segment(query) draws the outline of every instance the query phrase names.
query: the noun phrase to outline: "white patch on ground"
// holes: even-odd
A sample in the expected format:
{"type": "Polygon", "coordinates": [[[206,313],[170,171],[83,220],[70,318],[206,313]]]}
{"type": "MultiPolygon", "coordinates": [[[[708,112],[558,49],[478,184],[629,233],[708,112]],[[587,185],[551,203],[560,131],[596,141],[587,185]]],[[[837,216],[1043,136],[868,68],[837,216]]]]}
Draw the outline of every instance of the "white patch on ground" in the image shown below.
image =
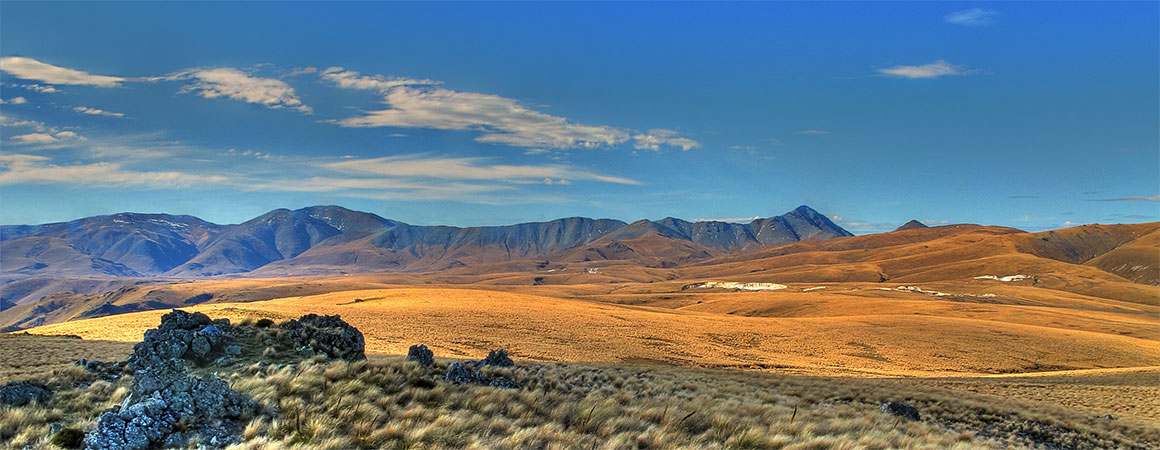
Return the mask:
{"type": "Polygon", "coordinates": [[[986,275],[982,276],[974,277],[974,279],[981,279],[994,280],[1004,282],[1013,282],[1022,281],[1033,277],[1026,275],[1014,275],[1004,276],[986,275]]]}
{"type": "Polygon", "coordinates": [[[802,292],[808,292],[825,289],[827,287],[823,286],[816,286],[818,287],[814,287],[802,289],[802,292]]]}
{"type": "Polygon", "coordinates": [[[710,288],[729,289],[747,291],[770,291],[786,289],[788,286],[774,283],[744,282],[709,281],[685,286],[683,289],[698,288],[710,288]]]}

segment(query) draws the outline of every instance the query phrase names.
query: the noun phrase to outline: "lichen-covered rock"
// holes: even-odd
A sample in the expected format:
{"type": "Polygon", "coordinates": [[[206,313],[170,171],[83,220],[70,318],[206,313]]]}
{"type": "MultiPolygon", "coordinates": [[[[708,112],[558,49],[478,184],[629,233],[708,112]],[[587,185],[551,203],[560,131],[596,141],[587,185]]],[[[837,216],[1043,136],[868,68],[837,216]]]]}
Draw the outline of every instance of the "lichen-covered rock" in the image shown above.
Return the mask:
{"type": "Polygon", "coordinates": [[[903,403],[890,401],[885,403],[881,406],[881,411],[884,413],[908,419],[914,421],[920,421],[920,416],[919,411],[915,408],[909,405],[903,403]]]}
{"type": "Polygon", "coordinates": [[[188,375],[188,368],[183,360],[173,358],[151,366],[142,367],[135,373],[130,395],[122,404],[105,411],[99,417],[97,427],[84,438],[85,448],[96,450],[134,450],[165,446],[181,446],[192,434],[200,435],[202,444],[207,444],[206,436],[213,436],[217,446],[224,446],[233,442],[222,437],[233,435],[241,420],[254,410],[254,404],[244,395],[232,390],[224,380],[212,375],[204,379],[188,375]],[[180,423],[185,432],[174,433],[180,423]]]}
{"type": "Polygon", "coordinates": [[[453,363],[448,369],[445,375],[446,381],[456,384],[470,384],[482,386],[490,386],[502,389],[519,389],[519,384],[513,380],[497,377],[495,378],[489,377],[479,372],[466,363],[453,363]]]}
{"type": "Polygon", "coordinates": [[[309,314],[297,319],[293,320],[281,325],[278,339],[284,345],[295,349],[304,348],[319,353],[324,353],[330,357],[353,361],[365,359],[364,349],[365,345],[362,333],[356,328],[341,320],[340,315],[322,316],[314,314],[309,314]]]}
{"type": "Polygon", "coordinates": [[[99,379],[112,382],[120,378],[124,374],[127,364],[125,361],[117,362],[108,362],[96,360],[87,360],[83,358],[74,362],[74,365],[84,368],[86,371],[96,375],[99,379]]]}
{"type": "Polygon", "coordinates": [[[406,360],[415,362],[424,367],[431,367],[434,363],[433,352],[424,345],[423,344],[410,346],[406,360]]]}
{"type": "Polygon", "coordinates": [[[230,340],[226,332],[231,328],[227,319],[212,320],[203,313],[190,313],[180,310],[174,310],[164,315],[158,328],[146,331],[143,341],[134,346],[134,352],[129,359],[129,367],[136,370],[155,365],[169,359],[183,359],[199,365],[205,365],[220,357],[230,340]]]}
{"type": "Polygon", "coordinates": [[[34,402],[42,404],[48,402],[51,398],[53,393],[47,386],[40,382],[28,380],[16,381],[7,383],[0,388],[0,405],[9,406],[22,406],[34,402]]]}
{"type": "Polygon", "coordinates": [[[507,351],[503,349],[492,350],[485,359],[479,361],[479,365],[485,366],[508,367],[514,366],[514,362],[508,355],[507,351]]]}
{"type": "Polygon", "coordinates": [[[462,363],[453,363],[448,369],[445,375],[446,381],[457,384],[469,384],[484,385],[488,384],[488,380],[481,374],[466,364],[462,363]]]}

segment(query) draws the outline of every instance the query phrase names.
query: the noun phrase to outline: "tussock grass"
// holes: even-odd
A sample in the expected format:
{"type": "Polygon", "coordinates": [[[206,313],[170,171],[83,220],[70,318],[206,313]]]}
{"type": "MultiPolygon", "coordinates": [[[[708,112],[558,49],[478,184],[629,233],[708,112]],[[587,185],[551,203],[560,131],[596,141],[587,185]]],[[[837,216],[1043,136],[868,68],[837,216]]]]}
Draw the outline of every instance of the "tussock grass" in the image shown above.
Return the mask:
{"type": "MultiPolygon", "coordinates": [[[[1082,449],[1123,448],[1155,448],[1160,445],[1160,429],[1151,422],[1130,419],[1106,420],[1086,411],[1060,405],[955,389],[966,380],[866,379],[788,375],[723,370],[652,366],[519,362],[515,368],[488,369],[488,374],[514,379],[523,387],[518,390],[447,384],[441,377],[451,361],[440,360],[429,370],[396,357],[372,356],[372,360],[352,363],[319,358],[292,364],[255,363],[218,373],[262,405],[262,410],[241,430],[242,442],[233,449],[301,448],[316,449],[386,448],[391,449],[704,449],[1021,448],[1051,446],[1082,449]],[[880,413],[878,407],[886,400],[906,402],[920,408],[924,420],[914,423],[880,413]]],[[[130,381],[128,376],[114,383],[100,381],[76,367],[46,371],[37,376],[57,392],[48,404],[0,409],[0,447],[49,448],[53,426],[89,431],[100,411],[125,399],[130,381]]]]}

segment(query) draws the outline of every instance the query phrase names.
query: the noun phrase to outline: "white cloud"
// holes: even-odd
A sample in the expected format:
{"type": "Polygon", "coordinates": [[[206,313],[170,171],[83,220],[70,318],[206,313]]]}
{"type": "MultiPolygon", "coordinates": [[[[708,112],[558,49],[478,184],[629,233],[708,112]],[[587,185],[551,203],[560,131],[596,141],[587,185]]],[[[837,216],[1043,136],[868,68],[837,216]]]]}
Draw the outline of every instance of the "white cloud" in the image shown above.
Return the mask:
{"type": "Polygon", "coordinates": [[[345,70],[341,67],[331,67],[322,72],[321,77],[341,88],[378,91],[384,93],[395,87],[421,85],[438,85],[443,83],[434,80],[386,77],[380,75],[362,76],[357,72],[345,70]]]}
{"type": "Polygon", "coordinates": [[[455,91],[441,88],[417,88],[409,86],[398,86],[384,93],[384,100],[391,108],[337,121],[339,125],[349,127],[380,127],[384,126],[484,132],[476,141],[528,147],[565,148],[592,148],[619,144],[629,139],[629,134],[623,130],[604,126],[592,126],[570,123],[565,118],[553,116],[528,109],[514,100],[494,95],[455,91]]]}
{"type": "Polygon", "coordinates": [[[888,76],[915,79],[935,78],[943,76],[960,76],[972,73],[963,66],[954,65],[942,60],[933,63],[915,66],[901,65],[877,70],[878,73],[888,76]]]}
{"type": "Polygon", "coordinates": [[[182,88],[181,93],[192,93],[207,98],[218,98],[222,97],[256,104],[275,109],[286,108],[309,114],[313,111],[297,97],[293,88],[283,81],[277,79],[254,77],[240,70],[231,68],[216,68],[214,69],[191,69],[151,80],[192,80],[192,83],[182,88]]]}
{"type": "Polygon", "coordinates": [[[645,149],[655,151],[659,151],[661,145],[667,145],[680,148],[685,151],[700,147],[700,144],[694,140],[677,136],[677,132],[671,130],[661,129],[650,129],[647,133],[637,134],[633,136],[634,142],[633,146],[637,149],[645,149]]]}
{"type": "Polygon", "coordinates": [[[323,164],[322,167],[341,173],[382,176],[413,177],[464,180],[485,180],[518,182],[530,180],[555,179],[585,180],[621,184],[641,184],[635,180],[619,177],[603,175],[576,169],[565,165],[508,165],[486,164],[486,158],[425,157],[421,155],[403,155],[368,159],[347,160],[323,164]]]}
{"type": "Polygon", "coordinates": [[[210,184],[223,184],[229,180],[225,177],[196,175],[173,171],[137,171],[125,169],[121,164],[103,162],[62,166],[49,163],[48,158],[36,155],[11,154],[13,155],[0,155],[0,184],[6,185],[25,184],[69,184],[104,187],[132,187],[153,189],[198,186],[210,184]]]}
{"type": "Polygon", "coordinates": [[[585,125],[572,122],[563,117],[554,116],[530,109],[513,99],[496,95],[458,91],[435,87],[442,82],[426,79],[395,78],[378,75],[366,76],[337,66],[324,70],[321,77],[341,88],[375,91],[381,94],[389,109],[367,112],[362,116],[333,121],[338,125],[346,127],[382,127],[423,128],[462,131],[474,131],[483,133],[475,139],[480,142],[546,149],[575,148],[593,148],[618,145],[635,138],[637,148],[658,149],[660,145],[670,145],[686,150],[698,147],[699,143],[690,139],[679,137],[669,130],[655,130],[634,135],[629,131],[615,127],[585,125]]]}
{"type": "Polygon", "coordinates": [[[120,77],[90,74],[86,72],[52,65],[31,58],[21,57],[2,57],[0,61],[0,69],[18,78],[37,81],[50,84],[77,85],[85,85],[101,87],[117,87],[127,79],[120,77]]]}
{"type": "Polygon", "coordinates": [[[806,135],[827,135],[831,133],[831,132],[827,130],[815,129],[808,129],[804,130],[797,131],[797,134],[806,135]]]}
{"type": "Polygon", "coordinates": [[[100,109],[87,107],[83,106],[78,106],[72,109],[77,112],[82,114],[95,115],[114,117],[122,117],[125,115],[122,113],[118,113],[105,111],[100,109]]]}
{"type": "Polygon", "coordinates": [[[900,224],[870,222],[851,219],[836,215],[830,216],[830,218],[835,223],[852,232],[878,232],[891,231],[897,228],[900,224]]]}
{"type": "Polygon", "coordinates": [[[1154,196],[1136,196],[1115,198],[1103,199],[1099,199],[1087,200],[1089,201],[1112,202],[1142,201],[1160,202],[1160,195],[1156,195],[1154,196]]]}
{"type": "Polygon", "coordinates": [[[999,14],[997,11],[980,8],[969,9],[953,12],[945,16],[944,20],[949,23],[960,25],[973,26],[978,26],[987,25],[993,22],[994,18],[999,14]]]}
{"type": "Polygon", "coordinates": [[[58,144],[82,141],[87,140],[73,131],[59,131],[54,133],[41,132],[12,136],[11,139],[21,144],[41,145],[58,144]]]}
{"type": "Polygon", "coordinates": [[[19,97],[14,97],[8,100],[0,99],[0,104],[9,104],[16,105],[23,104],[27,103],[27,99],[23,97],[17,96],[19,97]]]}
{"type": "Polygon", "coordinates": [[[62,92],[54,87],[45,85],[33,84],[9,84],[12,86],[29,90],[34,91],[40,93],[57,93],[62,92]]]}
{"type": "Polygon", "coordinates": [[[45,131],[51,128],[42,122],[31,120],[14,119],[6,115],[0,115],[0,126],[9,127],[18,127],[31,128],[37,131],[45,131]]]}
{"type": "Polygon", "coordinates": [[[697,218],[691,220],[694,222],[717,222],[740,223],[748,223],[761,218],[758,216],[754,216],[752,217],[730,217],[708,218],[697,218]]]}

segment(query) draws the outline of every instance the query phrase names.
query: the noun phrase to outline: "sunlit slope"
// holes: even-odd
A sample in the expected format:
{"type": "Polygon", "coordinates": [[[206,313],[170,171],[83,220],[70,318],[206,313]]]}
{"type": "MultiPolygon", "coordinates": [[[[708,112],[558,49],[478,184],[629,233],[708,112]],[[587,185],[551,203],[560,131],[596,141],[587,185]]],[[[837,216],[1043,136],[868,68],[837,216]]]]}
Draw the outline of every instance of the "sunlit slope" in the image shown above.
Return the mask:
{"type": "Polygon", "coordinates": [[[890,285],[945,281],[969,281],[978,276],[994,275],[1001,276],[1021,274],[1037,277],[1038,282],[1024,281],[1037,287],[1154,305],[1160,304],[1160,289],[1153,285],[1142,284],[1103,269],[1107,266],[1160,266],[1154,262],[1160,255],[1149,255],[1147,236],[1160,228],[1160,223],[1078,227],[1042,233],[1025,233],[1009,228],[966,225],[917,229],[817,242],[802,242],[758,251],[726,256],[680,270],[680,278],[730,277],[736,281],[824,283],[829,282],[881,282],[890,285]],[[1081,264],[1106,253],[1111,262],[1094,261],[1091,265],[1081,264]]]}
{"type": "MultiPolygon", "coordinates": [[[[365,333],[369,351],[400,354],[411,344],[426,343],[441,357],[479,357],[491,348],[505,347],[518,357],[539,360],[629,362],[657,362],[692,366],[758,368],[810,373],[928,375],[954,373],[996,373],[1034,370],[1145,366],[1156,364],[1156,338],[969,318],[921,314],[921,304],[913,312],[877,314],[868,307],[862,314],[833,317],[748,317],[691,310],[638,307],[492,291],[448,289],[395,289],[354,291],[240,304],[210,304],[191,307],[214,316],[291,318],[305,313],[340,314],[365,333]]],[[[76,334],[89,339],[136,341],[146,329],[156,326],[163,311],[148,311],[33,328],[32,333],[76,334]]],[[[1149,336],[1133,326],[1123,327],[1132,335],[1149,336]]]]}

